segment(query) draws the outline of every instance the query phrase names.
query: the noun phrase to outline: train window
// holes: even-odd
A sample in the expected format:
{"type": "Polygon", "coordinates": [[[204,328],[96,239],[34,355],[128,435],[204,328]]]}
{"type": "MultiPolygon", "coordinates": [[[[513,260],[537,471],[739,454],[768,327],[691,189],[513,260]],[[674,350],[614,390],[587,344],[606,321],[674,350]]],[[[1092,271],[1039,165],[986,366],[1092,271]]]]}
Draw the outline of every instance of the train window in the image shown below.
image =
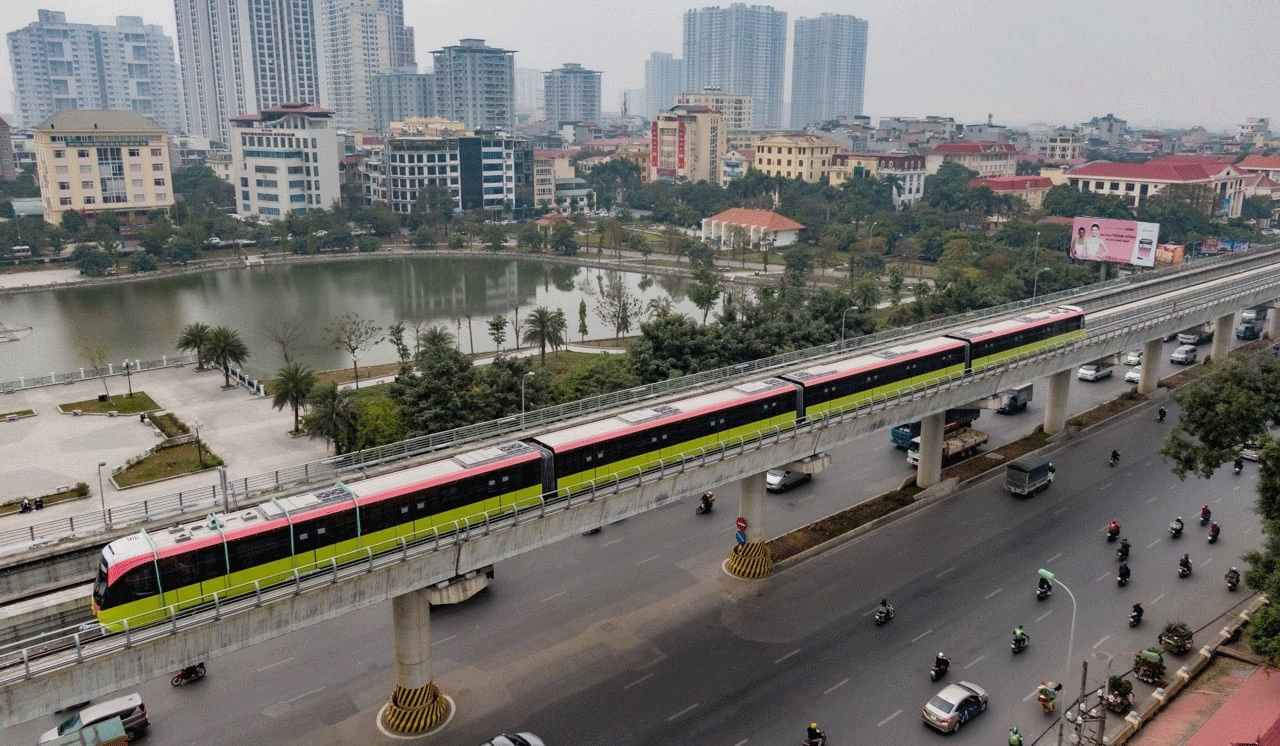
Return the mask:
{"type": "Polygon", "coordinates": [[[410,510],[410,506],[406,504],[399,507],[399,512],[403,515],[408,514],[410,510]]]}
{"type": "Polygon", "coordinates": [[[154,568],[151,563],[147,563],[131,570],[122,577],[123,582],[131,595],[135,598],[140,598],[156,594],[158,587],[154,568]]]}
{"type": "Polygon", "coordinates": [[[286,541],[288,528],[281,528],[237,538],[227,543],[228,560],[230,572],[239,572],[280,559],[289,555],[289,547],[286,541]]]}
{"type": "Polygon", "coordinates": [[[197,583],[199,579],[196,575],[193,559],[189,554],[181,554],[163,558],[159,560],[160,575],[162,580],[162,587],[170,591],[197,583]]]}
{"type": "Polygon", "coordinates": [[[317,536],[323,536],[327,534],[327,529],[323,526],[317,528],[317,536]]]}
{"type": "Polygon", "coordinates": [[[194,553],[194,572],[199,583],[227,574],[225,549],[221,543],[213,546],[199,549],[194,553]]]}
{"type": "Polygon", "coordinates": [[[297,539],[298,542],[306,542],[309,540],[310,534],[309,532],[302,532],[298,534],[297,539]]]}

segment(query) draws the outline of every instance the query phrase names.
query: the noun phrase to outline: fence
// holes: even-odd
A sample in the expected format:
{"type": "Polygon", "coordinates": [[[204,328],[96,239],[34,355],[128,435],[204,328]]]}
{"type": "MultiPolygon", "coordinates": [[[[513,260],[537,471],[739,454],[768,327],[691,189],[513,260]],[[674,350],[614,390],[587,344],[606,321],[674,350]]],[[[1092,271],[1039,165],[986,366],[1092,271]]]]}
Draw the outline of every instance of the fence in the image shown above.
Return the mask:
{"type": "Polygon", "coordinates": [[[157,360],[130,360],[118,365],[113,363],[108,364],[106,368],[81,368],[76,372],[60,373],[51,372],[47,375],[27,377],[21,377],[16,381],[0,382],[0,393],[9,393],[20,390],[62,384],[66,384],[114,376],[128,376],[136,373],[170,367],[180,367],[197,362],[194,354],[188,353],[172,356],[163,356],[157,360]]]}

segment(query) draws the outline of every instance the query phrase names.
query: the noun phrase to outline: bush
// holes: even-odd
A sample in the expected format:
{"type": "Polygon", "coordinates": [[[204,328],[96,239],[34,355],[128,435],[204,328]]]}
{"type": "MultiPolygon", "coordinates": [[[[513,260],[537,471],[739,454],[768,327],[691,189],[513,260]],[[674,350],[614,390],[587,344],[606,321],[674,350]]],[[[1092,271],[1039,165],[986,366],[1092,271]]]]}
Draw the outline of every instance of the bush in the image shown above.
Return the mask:
{"type": "Polygon", "coordinates": [[[89,485],[85,482],[82,481],[77,483],[74,488],[74,494],[78,497],[84,497],[89,495],[90,491],[89,485]]]}

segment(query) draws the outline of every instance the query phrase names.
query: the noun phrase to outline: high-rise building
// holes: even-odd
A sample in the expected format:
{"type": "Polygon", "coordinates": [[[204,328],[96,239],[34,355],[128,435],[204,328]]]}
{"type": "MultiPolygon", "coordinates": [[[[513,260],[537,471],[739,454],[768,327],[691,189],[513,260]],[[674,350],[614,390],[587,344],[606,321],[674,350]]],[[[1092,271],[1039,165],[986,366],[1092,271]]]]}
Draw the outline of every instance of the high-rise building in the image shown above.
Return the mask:
{"type": "Polygon", "coordinates": [[[542,121],[546,119],[544,79],[544,73],[540,70],[517,68],[514,74],[514,105],[515,115],[522,120],[542,121]]]}
{"type": "Polygon", "coordinates": [[[558,126],[567,123],[599,123],[601,116],[601,72],[584,69],[579,63],[566,63],[560,68],[546,73],[544,79],[546,118],[551,125],[558,126]]]}
{"type": "Polygon", "coordinates": [[[651,125],[649,181],[676,181],[720,183],[721,158],[726,154],[726,133],[720,113],[706,106],[676,106],[657,115],[651,125]]]}
{"type": "Polygon", "coordinates": [[[863,113],[868,22],[850,15],[824,13],[816,18],[798,18],[795,25],[790,127],[801,128],[812,123],[833,120],[849,115],[859,115],[863,113]]]}
{"type": "Polygon", "coordinates": [[[137,16],[118,16],[114,26],[68,23],[64,12],[38,10],[37,21],[7,34],[20,126],[31,127],[61,110],[132,110],[175,132],[185,128],[172,40],[159,25],[147,25],[137,16]]]}
{"type": "Polygon", "coordinates": [[[686,12],[684,22],[684,91],[701,91],[707,87],[718,88],[726,93],[751,95],[754,100],[754,128],[780,128],[784,125],[782,108],[786,49],[786,14],[771,7],[734,3],[729,8],[711,7],[686,12]]]}
{"type": "Polygon", "coordinates": [[[269,220],[277,220],[289,214],[332,208],[339,203],[339,147],[336,130],[331,123],[332,112],[306,103],[293,103],[272,107],[255,114],[239,115],[231,119],[231,183],[235,189],[237,215],[256,215],[269,220]]]}
{"type": "Polygon", "coordinates": [[[676,98],[683,88],[684,82],[684,65],[682,60],[668,53],[653,52],[645,64],[645,100],[646,106],[644,110],[635,112],[651,118],[659,112],[667,110],[676,104],[676,98]]]}
{"type": "Polygon", "coordinates": [[[414,117],[431,117],[435,116],[434,99],[434,76],[430,73],[393,73],[391,74],[374,76],[374,110],[375,124],[378,131],[386,132],[392,122],[414,117]]]}
{"type": "Polygon", "coordinates": [[[319,49],[320,95],[324,106],[334,112],[334,127],[349,131],[369,131],[377,128],[375,78],[379,75],[397,72],[417,72],[413,59],[412,36],[403,25],[402,0],[317,0],[318,13],[316,19],[319,49]]]}
{"type": "Polygon", "coordinates": [[[728,94],[713,87],[700,93],[682,92],[677,96],[676,104],[683,105],[705,106],[716,110],[721,114],[724,126],[731,131],[750,130],[754,117],[754,99],[748,95],[738,95],[728,94]]]}
{"type": "Polygon", "coordinates": [[[433,51],[436,113],[441,117],[463,122],[469,129],[512,131],[514,124],[514,51],[486,46],[483,39],[461,39],[460,44],[433,51]]]}

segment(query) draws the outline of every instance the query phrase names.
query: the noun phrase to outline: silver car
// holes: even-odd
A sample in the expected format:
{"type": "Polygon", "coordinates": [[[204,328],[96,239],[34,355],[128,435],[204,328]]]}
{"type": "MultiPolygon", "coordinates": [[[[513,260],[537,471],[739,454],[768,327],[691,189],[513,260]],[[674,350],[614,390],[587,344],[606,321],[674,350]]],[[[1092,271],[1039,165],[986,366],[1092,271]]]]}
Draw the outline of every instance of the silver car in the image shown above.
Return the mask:
{"type": "Polygon", "coordinates": [[[811,475],[807,473],[780,469],[772,469],[766,473],[766,489],[771,492],[784,492],[795,486],[811,479],[811,475]]]}
{"type": "Polygon", "coordinates": [[[925,704],[922,710],[923,721],[928,725],[943,732],[954,732],[959,730],[962,725],[986,709],[988,702],[988,695],[985,689],[970,682],[963,681],[947,685],[925,704]]]}
{"type": "Polygon", "coordinates": [[[532,733],[526,732],[519,733],[505,733],[485,742],[480,746],[545,746],[544,742],[537,736],[532,733]]]}

